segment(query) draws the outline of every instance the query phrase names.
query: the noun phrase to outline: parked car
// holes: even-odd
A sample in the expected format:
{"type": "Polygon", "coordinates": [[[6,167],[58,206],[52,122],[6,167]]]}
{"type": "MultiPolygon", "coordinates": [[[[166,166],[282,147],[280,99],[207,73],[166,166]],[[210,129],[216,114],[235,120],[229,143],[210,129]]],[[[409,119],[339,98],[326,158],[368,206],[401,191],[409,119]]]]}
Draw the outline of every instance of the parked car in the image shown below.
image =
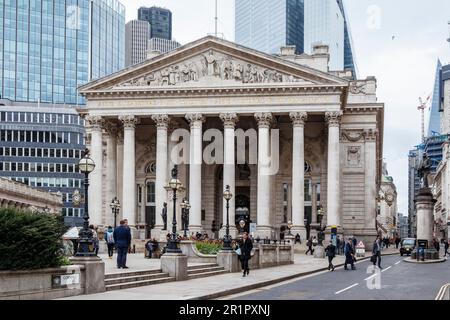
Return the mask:
{"type": "Polygon", "coordinates": [[[400,254],[402,256],[405,254],[409,256],[412,252],[414,249],[416,245],[416,239],[414,238],[406,238],[401,241],[400,254]]]}

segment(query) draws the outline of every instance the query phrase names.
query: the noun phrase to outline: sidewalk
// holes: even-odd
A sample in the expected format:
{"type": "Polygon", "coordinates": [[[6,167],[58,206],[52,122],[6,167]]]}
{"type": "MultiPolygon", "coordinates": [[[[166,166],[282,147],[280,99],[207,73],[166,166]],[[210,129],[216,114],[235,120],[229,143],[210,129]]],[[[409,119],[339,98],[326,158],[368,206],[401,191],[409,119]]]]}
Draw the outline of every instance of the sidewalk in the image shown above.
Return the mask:
{"type": "MultiPolygon", "coordinates": [[[[91,295],[85,295],[68,298],[65,300],[198,300],[213,299],[230,295],[270,285],[303,276],[327,270],[328,264],[327,259],[315,259],[312,255],[296,254],[294,264],[292,265],[264,269],[252,270],[247,278],[242,278],[241,273],[230,273],[198,280],[192,280],[166,283],[143,287],[114,291],[91,295]]],[[[335,266],[342,266],[344,261],[344,256],[337,256],[334,261],[335,266]]],[[[398,250],[394,248],[383,251],[382,255],[394,254],[398,254],[398,250]]],[[[369,259],[371,253],[366,252],[366,258],[358,258],[358,261],[369,259]]]]}

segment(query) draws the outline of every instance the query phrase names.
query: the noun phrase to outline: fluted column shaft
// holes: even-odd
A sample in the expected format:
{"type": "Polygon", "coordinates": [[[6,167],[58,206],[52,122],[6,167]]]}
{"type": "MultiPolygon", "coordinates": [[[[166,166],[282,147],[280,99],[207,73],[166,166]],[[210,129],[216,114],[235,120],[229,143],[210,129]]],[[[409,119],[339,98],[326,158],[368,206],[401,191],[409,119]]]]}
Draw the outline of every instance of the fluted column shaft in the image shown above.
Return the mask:
{"type": "MultiPolygon", "coordinates": [[[[114,124],[109,124],[106,128],[107,136],[107,140],[106,175],[106,191],[107,196],[106,201],[106,208],[109,208],[109,204],[114,198],[114,197],[118,196],[117,191],[117,128],[114,124]]],[[[107,216],[106,223],[110,226],[114,226],[114,216],[112,212],[107,212],[106,215],[107,216]]]]}

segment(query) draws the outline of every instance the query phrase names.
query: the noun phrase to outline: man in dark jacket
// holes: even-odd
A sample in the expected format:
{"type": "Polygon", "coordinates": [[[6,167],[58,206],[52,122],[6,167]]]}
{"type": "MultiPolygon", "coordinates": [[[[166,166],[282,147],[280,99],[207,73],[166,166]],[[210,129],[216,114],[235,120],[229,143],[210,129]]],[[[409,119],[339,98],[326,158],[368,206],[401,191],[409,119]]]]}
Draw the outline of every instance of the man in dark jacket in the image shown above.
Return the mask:
{"type": "Polygon", "coordinates": [[[372,260],[374,267],[377,263],[380,269],[382,269],[381,264],[381,247],[382,247],[380,235],[379,237],[379,234],[373,244],[373,248],[372,253],[373,255],[372,260]]]}
{"type": "Polygon", "coordinates": [[[345,262],[344,269],[348,271],[347,264],[350,264],[352,270],[356,270],[355,266],[354,265],[355,260],[354,256],[355,252],[353,246],[352,239],[350,238],[345,245],[344,251],[345,255],[345,262]]]}
{"type": "Polygon", "coordinates": [[[336,245],[335,247],[331,241],[330,244],[326,247],[325,252],[326,250],[326,255],[328,258],[329,263],[328,270],[334,271],[335,269],[334,265],[332,264],[332,260],[333,260],[336,254],[336,245]]]}
{"type": "Polygon", "coordinates": [[[251,252],[253,248],[253,244],[247,232],[246,231],[243,235],[243,239],[241,245],[240,244],[241,254],[241,264],[243,272],[243,277],[244,277],[249,274],[249,270],[248,261],[251,257],[251,252]]]}
{"type": "Polygon", "coordinates": [[[449,251],[448,253],[449,245],[449,239],[446,239],[444,243],[444,247],[445,251],[444,257],[448,256],[446,255],[448,254],[450,255],[449,251]]]}
{"type": "Polygon", "coordinates": [[[313,247],[312,249],[313,245],[313,241],[312,237],[310,237],[307,242],[307,245],[308,249],[305,254],[308,255],[309,251],[310,252],[312,256],[314,252],[314,251],[313,247]]]}
{"type": "Polygon", "coordinates": [[[115,229],[113,235],[115,244],[118,252],[117,261],[117,267],[120,268],[129,269],[126,265],[127,253],[131,243],[131,234],[130,229],[126,225],[126,223],[123,219],[120,223],[120,226],[115,229]]]}

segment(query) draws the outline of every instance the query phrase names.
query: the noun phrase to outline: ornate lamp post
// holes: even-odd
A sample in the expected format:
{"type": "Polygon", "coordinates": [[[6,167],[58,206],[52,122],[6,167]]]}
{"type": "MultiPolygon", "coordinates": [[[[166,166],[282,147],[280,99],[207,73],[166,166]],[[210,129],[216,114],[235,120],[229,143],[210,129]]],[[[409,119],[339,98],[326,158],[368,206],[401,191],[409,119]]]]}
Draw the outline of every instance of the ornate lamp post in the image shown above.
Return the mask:
{"type": "Polygon", "coordinates": [[[318,217],[318,222],[319,220],[320,227],[322,227],[322,221],[325,213],[322,207],[320,207],[317,213],[318,217]]]}
{"type": "Polygon", "coordinates": [[[178,167],[176,164],[172,170],[172,177],[165,189],[173,192],[173,211],[172,232],[171,237],[168,243],[166,252],[169,253],[182,253],[182,252],[178,245],[179,243],[176,232],[177,223],[176,216],[176,209],[177,191],[181,191],[185,189],[182,184],[178,178],[178,167]]]}
{"type": "Polygon", "coordinates": [[[246,225],[246,224],[245,220],[240,220],[239,225],[241,228],[240,233],[242,234],[244,233],[244,229],[246,225]]]}
{"type": "Polygon", "coordinates": [[[83,229],[79,233],[79,244],[77,252],[75,257],[92,257],[96,256],[95,252],[91,252],[88,247],[93,244],[93,234],[89,227],[88,197],[89,178],[88,177],[91,172],[95,169],[95,164],[93,160],[89,156],[89,151],[87,148],[84,153],[84,157],[79,161],[78,167],[81,173],[84,173],[85,177],[84,182],[85,191],[84,212],[84,217],[83,215],[84,222],[83,229]]]}
{"type": "Polygon", "coordinates": [[[226,218],[227,216],[226,233],[223,242],[224,242],[223,249],[225,251],[231,251],[233,250],[231,246],[231,237],[229,233],[229,201],[232,199],[233,195],[230,190],[230,186],[228,185],[227,185],[225,190],[223,196],[226,201],[226,209],[227,213],[226,218]]]}
{"type": "Polygon", "coordinates": [[[189,224],[189,211],[191,207],[191,206],[188,200],[185,198],[180,205],[182,209],[182,221],[184,233],[184,238],[188,237],[187,236],[187,232],[189,224]]]}
{"type": "Polygon", "coordinates": [[[117,226],[117,216],[121,207],[120,201],[119,201],[117,197],[115,197],[112,201],[110,205],[111,210],[112,208],[112,213],[114,216],[114,228],[118,227],[117,226]]]}

